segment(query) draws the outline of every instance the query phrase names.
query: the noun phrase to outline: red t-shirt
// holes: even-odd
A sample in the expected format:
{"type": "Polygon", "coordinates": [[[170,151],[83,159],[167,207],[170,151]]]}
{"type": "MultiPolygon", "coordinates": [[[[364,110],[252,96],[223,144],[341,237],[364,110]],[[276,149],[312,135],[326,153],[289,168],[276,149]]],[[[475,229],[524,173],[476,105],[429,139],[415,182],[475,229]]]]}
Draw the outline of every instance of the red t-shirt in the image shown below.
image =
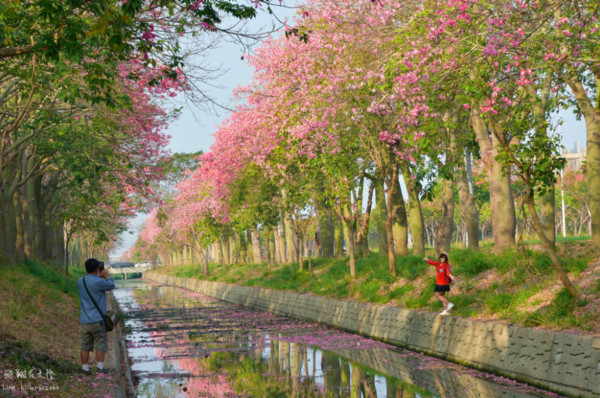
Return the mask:
{"type": "Polygon", "coordinates": [[[436,284],[441,285],[450,285],[450,280],[449,276],[450,272],[450,264],[446,262],[446,263],[439,262],[430,260],[428,260],[427,263],[436,267],[436,284]]]}

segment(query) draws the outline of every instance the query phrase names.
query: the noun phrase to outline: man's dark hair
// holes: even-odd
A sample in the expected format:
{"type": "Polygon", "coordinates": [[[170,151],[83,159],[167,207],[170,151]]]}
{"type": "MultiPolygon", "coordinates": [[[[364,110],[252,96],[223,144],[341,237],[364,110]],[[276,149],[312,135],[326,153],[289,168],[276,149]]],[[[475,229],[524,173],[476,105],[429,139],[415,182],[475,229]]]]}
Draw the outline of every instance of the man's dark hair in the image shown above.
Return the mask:
{"type": "Polygon", "coordinates": [[[100,265],[98,260],[94,258],[89,258],[85,263],[86,272],[89,273],[93,273],[97,271],[100,265]]]}
{"type": "Polygon", "coordinates": [[[442,262],[448,262],[448,255],[445,253],[440,253],[439,257],[441,261],[442,257],[444,257],[444,261],[442,262]]]}

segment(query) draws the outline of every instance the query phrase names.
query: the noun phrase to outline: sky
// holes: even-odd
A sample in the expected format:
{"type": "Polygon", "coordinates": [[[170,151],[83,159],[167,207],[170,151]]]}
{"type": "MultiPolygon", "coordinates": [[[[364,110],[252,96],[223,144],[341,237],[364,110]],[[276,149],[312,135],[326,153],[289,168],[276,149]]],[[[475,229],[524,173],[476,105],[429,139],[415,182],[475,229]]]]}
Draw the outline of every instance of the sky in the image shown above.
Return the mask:
{"type": "MultiPolygon", "coordinates": [[[[207,152],[214,141],[213,135],[217,130],[220,123],[228,117],[229,112],[222,109],[201,109],[180,96],[174,100],[174,106],[182,107],[182,112],[178,119],[171,123],[166,132],[171,138],[168,148],[173,153],[193,153],[201,150],[207,152]]],[[[252,76],[252,69],[242,57],[247,52],[239,44],[224,42],[219,47],[212,50],[208,58],[214,66],[221,66],[222,75],[215,79],[209,93],[217,102],[226,106],[231,106],[233,99],[233,90],[237,87],[250,83],[252,76]]],[[[586,136],[584,120],[578,122],[572,111],[567,110],[559,113],[558,117],[564,121],[561,127],[562,141],[565,149],[572,151],[575,145],[579,148],[585,148],[586,136]]],[[[275,24],[281,26],[280,21],[291,20],[295,14],[294,4],[300,4],[300,0],[288,1],[284,4],[290,4],[290,8],[274,8],[275,16],[270,15],[260,10],[257,17],[248,27],[256,31],[268,29],[275,24]]],[[[119,256],[135,243],[137,234],[143,225],[146,215],[140,214],[130,222],[129,230],[121,234],[120,243],[110,255],[119,256]]]]}

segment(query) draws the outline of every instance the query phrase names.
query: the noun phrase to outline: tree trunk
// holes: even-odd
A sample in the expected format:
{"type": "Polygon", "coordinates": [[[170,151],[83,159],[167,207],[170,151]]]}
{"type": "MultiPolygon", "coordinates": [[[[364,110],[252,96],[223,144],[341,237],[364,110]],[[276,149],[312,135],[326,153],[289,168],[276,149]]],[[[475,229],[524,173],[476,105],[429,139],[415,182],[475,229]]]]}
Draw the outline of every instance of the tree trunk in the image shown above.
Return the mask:
{"type": "MultiPolygon", "coordinates": [[[[588,192],[589,210],[591,218],[591,224],[592,240],[595,246],[600,248],[600,109],[595,110],[594,114],[589,113],[584,113],[587,130],[587,147],[586,164],[588,192]]],[[[600,108],[600,104],[595,104],[600,108]]]]}
{"type": "Polygon", "coordinates": [[[32,180],[32,185],[28,187],[28,195],[30,195],[30,212],[29,216],[34,218],[33,226],[35,257],[38,261],[44,259],[44,237],[43,218],[45,205],[43,201],[42,192],[42,180],[40,176],[32,180]]]}
{"type": "MultiPolygon", "coordinates": [[[[494,160],[491,168],[490,179],[490,204],[492,211],[492,230],[494,237],[494,252],[499,253],[515,246],[516,221],[514,203],[510,178],[510,174],[502,169],[502,165],[494,160]],[[492,192],[498,193],[492,196],[492,192]]],[[[494,159],[497,155],[502,146],[493,135],[492,138],[494,159]]]]}
{"type": "Polygon", "coordinates": [[[216,264],[222,265],[222,258],[220,245],[220,241],[217,239],[213,244],[213,254],[214,260],[216,264]]]}
{"type": "Polygon", "coordinates": [[[275,229],[276,238],[277,246],[277,255],[278,261],[276,261],[280,264],[285,264],[286,262],[285,249],[285,240],[283,234],[283,230],[284,228],[282,223],[279,223],[275,229]]]}
{"type": "Polygon", "coordinates": [[[298,238],[299,244],[298,259],[299,271],[303,271],[304,269],[304,263],[303,265],[304,257],[304,238],[299,236],[298,238]]]}
{"type": "Polygon", "coordinates": [[[376,222],[379,240],[379,255],[384,256],[388,251],[388,241],[386,229],[386,220],[387,208],[385,200],[385,192],[383,179],[378,179],[373,183],[376,184],[375,198],[376,196],[376,205],[374,213],[376,222]]]}
{"type": "Polygon", "coordinates": [[[515,213],[510,180],[510,175],[502,169],[502,165],[495,159],[501,149],[501,144],[497,139],[494,134],[490,134],[487,126],[481,117],[481,113],[478,104],[473,104],[470,114],[472,123],[480,149],[482,159],[485,164],[490,186],[490,204],[492,216],[492,230],[494,238],[494,252],[498,253],[515,246],[515,230],[516,224],[515,217],[515,213]]]}
{"type": "Polygon", "coordinates": [[[0,192],[0,253],[0,265],[8,264],[11,262],[7,256],[7,249],[6,251],[8,245],[6,233],[7,229],[6,219],[6,215],[4,209],[4,204],[2,201],[2,195],[0,192]]]}
{"type": "Polygon", "coordinates": [[[2,232],[4,235],[4,245],[3,249],[7,263],[13,263],[17,261],[16,235],[17,231],[14,204],[14,193],[16,189],[16,176],[13,172],[12,164],[9,164],[3,171],[2,178],[12,183],[5,184],[5,189],[0,192],[0,203],[4,224],[4,228],[2,232]]]}
{"type": "Polygon", "coordinates": [[[441,213],[440,222],[436,234],[435,249],[437,254],[442,252],[449,253],[452,240],[453,227],[454,223],[454,181],[450,179],[448,180],[443,180],[443,185],[441,201],[441,213]]]}
{"type": "Polygon", "coordinates": [[[13,203],[15,219],[15,249],[16,259],[18,263],[22,263],[24,261],[25,245],[24,239],[25,235],[23,219],[23,212],[21,196],[19,188],[17,189],[13,196],[13,203]]]}
{"type": "Polygon", "coordinates": [[[55,245],[56,254],[54,260],[56,264],[65,264],[65,251],[64,232],[62,224],[60,224],[54,227],[56,244],[55,245]]]}
{"type": "Polygon", "coordinates": [[[261,248],[260,234],[258,230],[254,229],[251,232],[254,262],[257,263],[262,263],[261,248]]]}
{"type": "Polygon", "coordinates": [[[276,257],[275,242],[275,236],[274,229],[275,228],[271,227],[265,230],[265,232],[266,240],[267,238],[268,249],[267,251],[269,255],[269,267],[277,263],[276,257]]]}
{"type": "Polygon", "coordinates": [[[290,263],[294,262],[298,260],[298,249],[296,241],[296,235],[293,233],[291,223],[291,217],[289,213],[284,213],[284,221],[285,231],[286,247],[287,251],[286,256],[286,262],[290,263]]]}
{"type": "Polygon", "coordinates": [[[25,256],[29,259],[33,259],[33,233],[32,229],[31,220],[29,216],[29,203],[28,199],[26,186],[25,185],[21,187],[20,192],[22,214],[23,226],[24,250],[25,256]]]}
{"type": "MultiPolygon", "coordinates": [[[[600,248],[600,102],[598,96],[592,101],[589,96],[589,92],[577,77],[570,78],[563,76],[575,96],[578,105],[584,117],[586,125],[587,148],[586,161],[587,185],[592,241],[597,248],[600,248]]],[[[600,76],[594,76],[597,84],[600,80],[600,76]]]]}
{"type": "Polygon", "coordinates": [[[555,190],[553,184],[546,193],[540,197],[541,207],[540,205],[541,213],[541,221],[545,236],[546,236],[553,247],[556,243],[555,216],[555,190]]]}
{"type": "Polygon", "coordinates": [[[402,166],[402,173],[409,196],[409,206],[408,210],[409,218],[409,223],[411,231],[411,235],[413,244],[413,255],[418,256],[424,255],[424,251],[425,247],[424,243],[424,222],[419,197],[418,189],[415,182],[412,181],[410,171],[408,165],[404,164],[402,166]]]}
{"type": "Polygon", "coordinates": [[[352,234],[354,219],[351,210],[347,208],[343,209],[344,213],[344,225],[345,240],[347,245],[346,250],[349,257],[349,262],[350,274],[351,278],[356,278],[356,264],[354,246],[354,240],[352,234]]]}
{"type": "Polygon", "coordinates": [[[385,197],[388,204],[386,208],[386,221],[385,225],[386,229],[386,237],[388,237],[387,248],[388,262],[390,274],[393,276],[397,276],[396,261],[393,234],[393,227],[396,221],[396,216],[397,210],[393,204],[393,193],[399,189],[398,176],[398,169],[395,167],[391,175],[385,177],[385,182],[386,186],[385,191],[385,197]]]}
{"type": "Polygon", "coordinates": [[[397,209],[396,214],[396,221],[393,226],[394,246],[396,255],[404,256],[408,255],[408,223],[407,219],[406,208],[400,187],[400,183],[397,183],[392,196],[392,205],[397,209]]]}
{"type": "Polygon", "coordinates": [[[65,238],[64,238],[66,250],[65,248],[65,275],[68,276],[69,274],[70,259],[69,248],[70,243],[71,235],[67,233],[65,233],[65,238]]]}
{"type": "Polygon", "coordinates": [[[248,263],[248,256],[247,243],[246,239],[245,232],[241,232],[243,233],[238,234],[239,245],[240,255],[240,261],[243,263],[248,263]]]}
{"type": "Polygon", "coordinates": [[[547,238],[535,207],[533,192],[528,187],[528,191],[525,197],[525,200],[533,222],[533,227],[537,234],[546,252],[549,256],[561,282],[565,288],[570,294],[572,297],[577,298],[578,294],[575,288],[569,279],[561,264],[559,259],[556,253],[555,248],[551,241],[547,238]]]}
{"type": "Polygon", "coordinates": [[[464,162],[458,162],[456,169],[456,182],[460,205],[460,212],[466,226],[467,246],[470,250],[479,250],[479,214],[473,193],[469,187],[468,174],[467,168],[465,162],[469,162],[470,162],[470,154],[467,154],[464,162]]]}
{"type": "Polygon", "coordinates": [[[334,233],[335,237],[335,258],[339,258],[343,257],[344,235],[343,234],[344,229],[343,224],[343,220],[338,216],[334,218],[334,225],[335,229],[334,233]]]}
{"type": "Polygon", "coordinates": [[[360,225],[357,234],[357,242],[362,246],[360,252],[365,256],[371,254],[368,245],[368,234],[371,216],[373,200],[373,196],[375,187],[372,181],[367,192],[367,203],[366,207],[365,212],[360,218],[360,225]]]}
{"type": "Polygon", "coordinates": [[[334,256],[335,240],[335,233],[334,222],[331,209],[323,200],[316,200],[315,203],[318,210],[319,234],[319,238],[322,251],[322,256],[325,258],[330,258],[334,256]]]}
{"type": "Polygon", "coordinates": [[[239,264],[239,263],[243,262],[241,256],[241,245],[240,238],[239,234],[238,234],[234,232],[230,238],[230,245],[232,252],[232,262],[239,264]]]}
{"type": "Polygon", "coordinates": [[[231,256],[231,252],[230,237],[228,236],[224,236],[222,240],[223,241],[223,245],[224,263],[228,265],[232,264],[231,256]]]}
{"type": "Polygon", "coordinates": [[[254,257],[254,244],[253,239],[252,232],[253,231],[250,230],[246,231],[246,235],[247,241],[246,240],[247,255],[247,259],[248,263],[252,264],[253,263],[257,263],[256,259],[254,257]]]}

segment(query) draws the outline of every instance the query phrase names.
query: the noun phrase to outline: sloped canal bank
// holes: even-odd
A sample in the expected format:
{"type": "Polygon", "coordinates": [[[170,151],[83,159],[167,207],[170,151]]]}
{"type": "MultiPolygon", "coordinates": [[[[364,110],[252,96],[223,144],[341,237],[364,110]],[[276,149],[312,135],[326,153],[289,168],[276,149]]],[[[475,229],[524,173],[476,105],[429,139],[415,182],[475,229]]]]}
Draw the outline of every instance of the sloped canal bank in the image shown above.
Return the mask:
{"type": "Polygon", "coordinates": [[[275,397],[297,396],[306,397],[462,397],[555,397],[559,395],[492,375],[480,372],[314,323],[287,318],[242,307],[179,288],[135,280],[120,282],[113,294],[124,315],[128,353],[139,397],[234,397],[238,396],[275,397]]]}

